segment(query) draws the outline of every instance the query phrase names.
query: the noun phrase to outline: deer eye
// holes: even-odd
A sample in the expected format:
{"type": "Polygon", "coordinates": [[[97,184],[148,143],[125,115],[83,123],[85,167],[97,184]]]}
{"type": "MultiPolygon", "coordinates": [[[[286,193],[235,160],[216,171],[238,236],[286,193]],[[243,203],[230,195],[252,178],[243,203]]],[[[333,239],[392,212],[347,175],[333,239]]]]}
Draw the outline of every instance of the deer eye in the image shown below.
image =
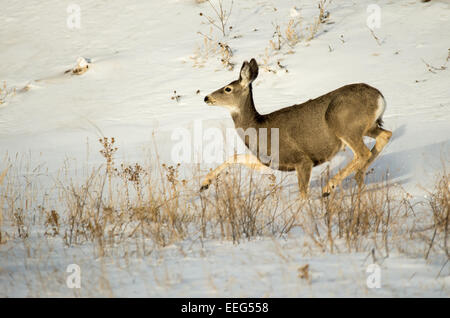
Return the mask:
{"type": "Polygon", "coordinates": [[[228,93],[232,91],[232,88],[230,87],[226,87],[225,90],[225,92],[229,92],[228,93]]]}

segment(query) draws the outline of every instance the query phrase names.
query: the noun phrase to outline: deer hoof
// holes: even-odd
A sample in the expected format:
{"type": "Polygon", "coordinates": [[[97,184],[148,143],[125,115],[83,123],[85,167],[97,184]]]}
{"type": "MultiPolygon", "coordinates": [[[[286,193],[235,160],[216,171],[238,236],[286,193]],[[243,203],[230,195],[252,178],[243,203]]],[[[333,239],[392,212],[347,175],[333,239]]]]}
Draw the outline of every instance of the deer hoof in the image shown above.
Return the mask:
{"type": "Polygon", "coordinates": [[[331,193],[336,187],[336,185],[332,183],[329,183],[325,188],[324,186],[322,193],[322,197],[328,197],[331,193]]]}

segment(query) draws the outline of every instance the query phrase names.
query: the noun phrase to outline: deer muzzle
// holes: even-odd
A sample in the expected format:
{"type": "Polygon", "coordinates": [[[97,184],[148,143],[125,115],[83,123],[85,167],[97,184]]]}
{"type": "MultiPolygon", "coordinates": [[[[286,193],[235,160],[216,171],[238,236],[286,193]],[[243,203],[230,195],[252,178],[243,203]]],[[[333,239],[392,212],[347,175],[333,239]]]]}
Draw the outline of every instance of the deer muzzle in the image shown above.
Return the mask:
{"type": "Polygon", "coordinates": [[[214,105],[214,101],[215,102],[213,98],[208,95],[208,97],[207,95],[204,99],[204,102],[209,105],[214,105]]]}

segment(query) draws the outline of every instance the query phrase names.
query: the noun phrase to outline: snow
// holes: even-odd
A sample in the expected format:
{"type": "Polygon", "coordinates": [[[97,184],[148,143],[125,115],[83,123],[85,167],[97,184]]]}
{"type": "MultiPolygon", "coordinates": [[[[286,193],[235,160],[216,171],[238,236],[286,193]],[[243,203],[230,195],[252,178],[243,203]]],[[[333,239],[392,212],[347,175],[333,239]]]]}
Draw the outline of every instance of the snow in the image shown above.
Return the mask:
{"type": "MultiPolygon", "coordinates": [[[[231,61],[237,64],[233,71],[227,71],[216,57],[210,57],[202,68],[193,67],[192,56],[203,38],[196,32],[209,33],[209,27],[198,13],[210,11],[207,3],[198,4],[193,0],[147,1],[132,3],[123,0],[105,3],[77,0],[81,12],[80,29],[70,29],[67,25],[67,3],[55,0],[44,2],[28,0],[3,5],[0,14],[0,80],[19,89],[27,85],[30,89],[9,98],[0,107],[0,156],[26,156],[34,165],[45,164],[50,180],[67,160],[92,165],[103,163],[103,158],[98,153],[97,140],[101,135],[116,137],[119,149],[116,158],[130,162],[144,162],[146,151],[156,142],[162,162],[171,163],[172,131],[180,127],[192,130],[196,120],[202,120],[204,127],[234,127],[227,109],[206,106],[203,101],[204,96],[236,78],[242,61],[255,57],[260,63],[274,31],[273,22],[285,27],[292,16],[298,15],[311,19],[317,12],[317,1],[236,1],[229,22],[233,29],[227,43],[235,50],[231,61]],[[79,57],[90,59],[89,70],[80,76],[63,73],[75,66],[79,57]],[[179,102],[170,98],[175,92],[181,96],[179,102]]],[[[89,246],[68,249],[51,240],[41,252],[49,251],[49,257],[34,256],[24,263],[27,245],[0,244],[0,296],[7,296],[192,296],[279,296],[283,297],[384,296],[449,296],[450,266],[442,268],[442,259],[427,262],[419,258],[393,254],[382,264],[382,289],[367,289],[366,282],[367,253],[307,255],[298,232],[283,238],[263,238],[235,245],[228,241],[184,242],[136,259],[126,266],[121,259],[93,258],[89,246]],[[90,286],[77,291],[65,288],[66,265],[77,262],[83,269],[83,283],[90,286]],[[298,278],[297,268],[309,263],[312,277],[310,283],[298,278]],[[48,279],[44,287],[41,280],[33,275],[37,272],[48,279]],[[107,275],[110,287],[102,286],[102,275],[107,275]]],[[[296,45],[294,54],[278,54],[273,60],[281,59],[288,71],[269,72],[261,71],[254,84],[254,98],[258,111],[265,113],[313,98],[349,83],[364,82],[379,89],[386,99],[387,105],[383,118],[387,128],[393,131],[393,138],[374,165],[376,175],[381,176],[388,170],[393,181],[418,198],[433,185],[435,175],[442,167],[442,159],[448,162],[450,134],[450,69],[448,35],[450,31],[450,4],[445,1],[375,1],[381,9],[381,27],[373,29],[381,44],[377,43],[366,24],[369,1],[334,0],[327,8],[334,24],[323,24],[316,39],[296,45]],[[429,71],[425,62],[435,67],[446,66],[443,70],[429,71]]],[[[337,156],[330,164],[335,172],[349,156],[347,152],[337,156]]],[[[316,182],[322,167],[313,170],[312,183],[316,182]]]]}

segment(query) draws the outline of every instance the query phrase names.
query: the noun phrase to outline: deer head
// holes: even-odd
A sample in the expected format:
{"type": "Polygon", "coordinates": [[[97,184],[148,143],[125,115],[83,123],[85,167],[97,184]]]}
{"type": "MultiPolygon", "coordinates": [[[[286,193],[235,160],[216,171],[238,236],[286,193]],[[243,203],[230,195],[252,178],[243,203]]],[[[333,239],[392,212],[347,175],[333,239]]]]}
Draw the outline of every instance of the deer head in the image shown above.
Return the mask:
{"type": "Polygon", "coordinates": [[[252,87],[251,85],[258,75],[258,66],[255,59],[251,59],[251,62],[243,62],[240,72],[239,79],[232,82],[208,95],[203,100],[209,105],[223,106],[229,109],[231,113],[240,113],[243,107],[245,107],[249,102],[253,103],[252,98],[252,87]]]}

